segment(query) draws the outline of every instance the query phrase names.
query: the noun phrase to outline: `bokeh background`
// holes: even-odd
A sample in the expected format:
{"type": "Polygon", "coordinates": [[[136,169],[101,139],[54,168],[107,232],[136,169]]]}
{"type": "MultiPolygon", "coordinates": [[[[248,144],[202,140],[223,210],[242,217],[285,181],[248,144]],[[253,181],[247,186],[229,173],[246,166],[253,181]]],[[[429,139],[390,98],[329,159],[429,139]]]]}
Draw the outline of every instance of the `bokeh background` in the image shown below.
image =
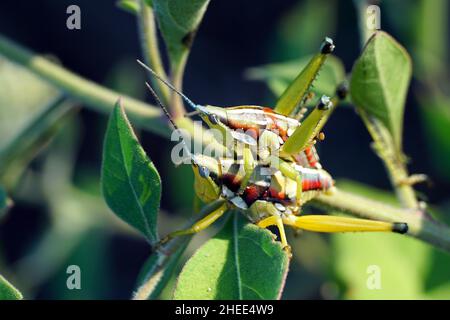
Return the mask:
{"type": "MultiPolygon", "coordinates": [[[[80,109],[70,114],[49,143],[28,163],[17,163],[14,173],[1,177],[15,204],[8,212],[0,215],[0,272],[20,289],[27,299],[130,299],[140,268],[150,253],[148,244],[111,213],[101,197],[99,185],[102,143],[107,117],[81,105],[80,109]],[[80,265],[82,273],[82,290],[68,290],[66,286],[66,267],[73,264],[80,265]]],[[[196,37],[184,78],[184,91],[195,101],[225,106],[244,104],[272,105],[276,97],[265,82],[251,79],[250,68],[271,63],[284,63],[315,53],[324,36],[331,36],[336,44],[335,55],[342,59],[348,73],[361,50],[358,1],[308,0],[230,1],[212,0],[196,37]]],[[[331,237],[306,232],[294,239],[291,233],[294,255],[283,298],[289,299],[388,298],[450,298],[450,256],[415,240],[393,235],[335,235],[331,237]],[[369,291],[366,285],[368,265],[378,265],[382,273],[382,289],[369,291]]],[[[447,18],[450,12],[447,0],[377,1],[381,9],[381,27],[403,44],[413,57],[414,74],[405,110],[404,151],[410,158],[409,168],[411,173],[426,173],[432,182],[417,186],[421,199],[427,202],[439,219],[450,222],[450,153],[449,28],[447,18]]],[[[0,33],[38,52],[46,54],[82,76],[137,98],[146,99],[144,72],[134,61],[141,56],[135,17],[118,8],[113,0],[90,1],[42,0],[37,1],[3,0],[0,4],[0,33]],[[72,3],[81,7],[83,29],[73,32],[66,28],[66,9],[72,3]]],[[[357,191],[386,202],[395,203],[383,165],[370,148],[370,138],[363,124],[351,106],[343,106],[332,117],[326,127],[327,140],[318,147],[323,165],[344,188],[357,191]]],[[[23,71],[7,64],[0,56],[0,149],[45,108],[54,90],[23,71]]],[[[149,132],[139,132],[141,142],[162,176],[163,186],[162,210],[160,220],[162,234],[181,226],[192,216],[193,193],[191,168],[185,167],[175,168],[170,160],[170,142],[149,132]]],[[[195,238],[186,253],[185,259],[217,229],[213,228],[195,238]]],[[[170,298],[174,279],[160,298],[170,298]]]]}

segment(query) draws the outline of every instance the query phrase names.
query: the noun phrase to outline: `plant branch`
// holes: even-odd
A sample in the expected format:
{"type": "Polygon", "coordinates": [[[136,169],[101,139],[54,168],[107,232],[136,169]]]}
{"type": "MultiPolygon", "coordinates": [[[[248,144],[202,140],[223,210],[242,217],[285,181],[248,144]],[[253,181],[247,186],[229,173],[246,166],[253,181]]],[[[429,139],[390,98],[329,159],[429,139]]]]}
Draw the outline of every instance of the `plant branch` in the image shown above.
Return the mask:
{"type": "Polygon", "coordinates": [[[361,117],[373,140],[372,146],[374,150],[383,162],[390,179],[392,185],[396,192],[398,198],[405,208],[415,209],[419,209],[419,203],[411,183],[409,183],[410,177],[406,167],[404,157],[401,151],[397,150],[387,129],[376,119],[368,115],[365,111],[358,109],[361,117]]]}
{"type": "MultiPolygon", "coordinates": [[[[168,137],[170,132],[165,122],[160,120],[161,110],[153,106],[132,98],[120,94],[81,77],[57,65],[41,56],[35,54],[0,35],[0,54],[14,62],[24,66],[45,80],[51,83],[62,90],[75,99],[84,103],[93,110],[108,114],[111,112],[118,98],[120,97],[129,117],[134,124],[147,130],[168,137]]],[[[192,120],[184,117],[179,117],[176,121],[180,128],[187,130],[191,135],[197,144],[207,146],[220,154],[225,154],[225,147],[218,143],[211,134],[200,126],[196,126],[192,120]]]]}
{"type": "Polygon", "coordinates": [[[14,43],[0,34],[0,54],[12,61],[25,67],[45,80],[59,88],[70,96],[83,103],[87,106],[103,113],[109,114],[112,110],[117,100],[121,97],[122,102],[133,121],[143,127],[153,132],[167,136],[168,129],[164,122],[160,120],[161,112],[159,109],[138,100],[118,93],[95,83],[65,69],[42,56],[36,54],[14,43]]]}
{"type": "MultiPolygon", "coordinates": [[[[182,91],[183,77],[186,64],[189,52],[189,50],[183,54],[183,56],[179,62],[176,67],[172,68],[172,81],[175,87],[182,91]]],[[[173,114],[175,118],[179,118],[183,117],[185,113],[185,109],[184,104],[182,98],[178,95],[173,95],[173,114]]]]}
{"type": "MultiPolygon", "coordinates": [[[[137,17],[139,34],[140,34],[141,47],[143,52],[144,61],[159,75],[166,80],[167,76],[162,61],[158,44],[156,25],[153,10],[151,7],[146,4],[144,0],[139,0],[139,11],[137,17]]],[[[152,84],[161,96],[163,102],[167,104],[169,103],[171,95],[169,88],[153,77],[151,77],[152,84]]]]}
{"type": "Polygon", "coordinates": [[[312,201],[312,205],[326,209],[337,210],[360,217],[375,220],[394,222],[403,222],[407,223],[409,229],[407,235],[420,239],[444,250],[450,253],[450,227],[430,219],[423,211],[416,209],[407,209],[391,206],[378,201],[340,190],[336,188],[335,192],[329,195],[321,195],[312,201]]]}

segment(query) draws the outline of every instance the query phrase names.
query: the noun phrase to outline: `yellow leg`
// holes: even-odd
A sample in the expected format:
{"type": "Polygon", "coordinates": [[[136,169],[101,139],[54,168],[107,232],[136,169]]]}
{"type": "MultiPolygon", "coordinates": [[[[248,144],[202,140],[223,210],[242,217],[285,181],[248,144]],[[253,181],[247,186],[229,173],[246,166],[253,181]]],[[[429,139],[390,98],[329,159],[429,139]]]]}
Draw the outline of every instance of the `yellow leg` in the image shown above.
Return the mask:
{"type": "Polygon", "coordinates": [[[314,215],[296,216],[292,215],[283,219],[283,223],[298,228],[311,231],[332,233],[337,232],[389,232],[406,233],[408,230],[408,225],[405,223],[393,223],[363,219],[336,216],[318,215],[314,215]]]}
{"type": "Polygon", "coordinates": [[[273,225],[276,225],[279,230],[280,236],[280,240],[284,249],[288,252],[289,256],[291,255],[291,250],[289,245],[288,245],[284,227],[282,218],[279,216],[271,216],[269,217],[264,219],[258,222],[257,225],[262,228],[266,228],[273,225]]]}
{"type": "Polygon", "coordinates": [[[175,237],[192,234],[200,232],[208,227],[224,214],[227,209],[226,203],[223,203],[220,207],[216,209],[200,220],[193,224],[190,228],[183,230],[176,231],[169,234],[159,242],[159,245],[163,244],[167,242],[171,239],[175,237]]]}

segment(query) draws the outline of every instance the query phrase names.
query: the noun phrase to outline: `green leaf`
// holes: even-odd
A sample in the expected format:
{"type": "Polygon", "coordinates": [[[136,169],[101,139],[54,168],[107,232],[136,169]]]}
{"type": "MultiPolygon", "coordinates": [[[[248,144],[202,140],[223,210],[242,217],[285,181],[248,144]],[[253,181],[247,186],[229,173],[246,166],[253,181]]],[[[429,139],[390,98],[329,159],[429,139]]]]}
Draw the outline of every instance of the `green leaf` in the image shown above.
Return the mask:
{"type": "Polygon", "coordinates": [[[364,110],[370,115],[381,121],[389,131],[398,150],[401,149],[404,107],[408,88],[412,72],[412,65],[410,57],[404,48],[390,36],[384,32],[376,32],[369,40],[364,49],[363,52],[353,67],[350,88],[352,99],[356,106],[364,110]]]}
{"type": "Polygon", "coordinates": [[[138,0],[120,0],[116,2],[116,5],[120,8],[128,12],[133,14],[137,14],[139,11],[140,4],[139,4],[138,0]]]}
{"type": "Polygon", "coordinates": [[[245,221],[239,213],[233,213],[222,231],[218,233],[215,237],[204,244],[191,258],[186,264],[180,274],[174,295],[174,299],[278,299],[282,291],[290,260],[279,242],[275,242],[271,233],[245,221]]]}
{"type": "Polygon", "coordinates": [[[433,95],[424,95],[417,97],[420,104],[419,110],[421,115],[420,118],[423,124],[425,133],[427,140],[426,146],[429,151],[434,166],[437,172],[445,176],[446,180],[450,180],[450,167],[448,161],[450,158],[450,142],[448,138],[450,135],[450,98],[443,95],[443,94],[438,93],[433,95]]]}
{"type": "MultiPolygon", "coordinates": [[[[356,233],[352,234],[332,234],[331,244],[332,248],[331,269],[338,281],[344,285],[343,292],[343,298],[354,299],[441,299],[450,297],[450,280],[448,276],[448,271],[450,267],[450,255],[422,242],[396,234],[382,233],[375,234],[365,233],[356,233]],[[379,271],[380,288],[371,287],[374,283],[377,271],[379,271]]],[[[394,194],[379,190],[362,184],[349,181],[340,181],[338,185],[340,189],[360,194],[385,203],[394,204],[398,202],[394,194]]]]}
{"type": "Polygon", "coordinates": [[[332,236],[333,267],[340,280],[345,284],[344,297],[351,299],[421,299],[423,291],[422,283],[425,273],[429,256],[427,245],[417,241],[395,234],[366,234],[356,233],[354,234],[337,234],[332,236]],[[371,281],[375,279],[375,270],[379,270],[380,282],[379,288],[369,286],[371,281]]]}
{"type": "Polygon", "coordinates": [[[157,229],[157,215],[159,207],[161,194],[161,181],[158,172],[138,141],[119,101],[116,105],[110,118],[104,142],[102,170],[102,187],[104,198],[111,209],[123,220],[143,233],[152,244],[158,240],[157,229]]]}
{"type": "Polygon", "coordinates": [[[182,63],[190,49],[193,39],[209,3],[209,0],[153,0],[153,8],[158,21],[161,32],[166,44],[172,65],[175,69],[182,63]]]}
{"type": "Polygon", "coordinates": [[[21,293],[10,283],[1,275],[0,276],[0,300],[19,300],[23,299],[23,297],[21,293]]]}
{"type": "Polygon", "coordinates": [[[134,298],[137,299],[157,299],[170,280],[179,260],[190,241],[191,237],[181,237],[174,240],[163,247],[163,253],[158,251],[153,253],[145,263],[138,278],[137,293],[134,298]]]}
{"type": "MultiPolygon", "coordinates": [[[[302,70],[308,63],[312,56],[308,56],[303,58],[291,61],[280,63],[264,65],[259,67],[250,68],[246,74],[250,79],[265,81],[275,96],[279,97],[292,82],[298,74],[299,70],[302,70]]],[[[311,91],[319,95],[325,94],[329,96],[334,96],[336,88],[345,78],[345,70],[343,64],[339,58],[330,55],[325,62],[322,67],[319,75],[314,82],[311,91]]]]}

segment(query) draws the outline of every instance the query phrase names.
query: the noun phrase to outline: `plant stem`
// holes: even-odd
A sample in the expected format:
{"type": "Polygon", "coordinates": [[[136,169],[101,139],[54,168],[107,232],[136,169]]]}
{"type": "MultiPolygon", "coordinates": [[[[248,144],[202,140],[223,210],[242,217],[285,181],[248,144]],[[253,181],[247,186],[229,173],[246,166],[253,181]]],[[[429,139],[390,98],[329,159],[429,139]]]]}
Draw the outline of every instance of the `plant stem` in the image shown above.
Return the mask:
{"type": "MultiPolygon", "coordinates": [[[[154,14],[152,8],[146,4],[144,0],[139,1],[139,11],[137,17],[139,34],[140,34],[141,47],[143,52],[144,60],[154,71],[164,79],[168,79],[167,78],[162,61],[158,44],[156,26],[154,14]]],[[[157,91],[161,96],[162,101],[167,105],[170,101],[171,93],[169,89],[154,77],[150,77],[153,85],[157,91]]]]}
{"type": "MultiPolygon", "coordinates": [[[[103,113],[109,114],[112,110],[120,94],[83,78],[20,46],[0,35],[0,54],[14,62],[22,65],[52,84],[64,91],[70,96],[86,104],[86,106],[103,113]]],[[[161,112],[158,108],[127,96],[121,96],[122,102],[133,124],[155,133],[168,137],[170,132],[165,122],[160,120],[161,112]]],[[[195,126],[194,122],[190,118],[179,117],[176,121],[180,128],[187,130],[191,135],[196,143],[208,145],[221,154],[225,154],[225,148],[217,142],[212,135],[199,126],[195,126]]]]}
{"type": "Polygon", "coordinates": [[[50,61],[42,56],[35,54],[0,35],[0,54],[12,61],[25,67],[45,80],[54,85],[75,99],[100,112],[109,114],[117,100],[121,97],[122,102],[133,121],[145,128],[156,133],[167,136],[168,129],[164,122],[160,120],[161,112],[159,109],[133,98],[118,93],[79,76],[50,61]]]}
{"type": "Polygon", "coordinates": [[[432,220],[425,215],[421,210],[405,209],[388,205],[378,201],[340,190],[336,188],[335,192],[329,195],[321,195],[312,201],[313,205],[327,209],[338,210],[357,216],[368,219],[392,222],[406,222],[408,225],[408,231],[407,235],[420,239],[444,250],[450,253],[450,228],[445,225],[432,220]]]}
{"type": "Polygon", "coordinates": [[[419,209],[419,203],[417,199],[412,185],[408,182],[409,174],[407,170],[402,152],[396,148],[388,131],[377,119],[373,118],[361,109],[358,109],[361,117],[373,140],[373,148],[384,164],[392,185],[396,192],[398,198],[405,208],[415,209],[419,209]]]}
{"type": "MultiPolygon", "coordinates": [[[[144,54],[145,62],[158,74],[164,79],[168,79],[163,66],[160,54],[158,43],[155,19],[153,9],[142,0],[140,0],[140,8],[138,16],[138,23],[142,49],[144,54]]],[[[172,94],[169,88],[153,77],[152,78],[152,83],[161,95],[163,100],[171,112],[174,118],[181,118],[185,113],[184,105],[182,99],[177,95],[172,94]]],[[[172,77],[171,81],[175,87],[181,90],[182,86],[182,80],[189,51],[186,51],[176,65],[172,65],[172,77]]]]}
{"type": "MultiPolygon", "coordinates": [[[[172,80],[175,87],[181,90],[183,83],[183,77],[186,64],[189,52],[190,51],[186,51],[183,55],[178,64],[172,69],[173,76],[172,80]]],[[[173,101],[172,105],[173,105],[172,111],[175,118],[183,117],[185,113],[185,109],[184,104],[182,98],[178,95],[173,95],[173,101]]]]}
{"type": "MultiPolygon", "coordinates": [[[[382,159],[389,176],[391,183],[395,190],[398,198],[404,207],[414,209],[419,208],[419,203],[415,194],[414,190],[411,185],[407,183],[409,176],[401,151],[397,150],[392,146],[394,145],[390,135],[384,133],[384,129],[378,121],[374,121],[365,112],[358,108],[360,115],[366,126],[374,141],[373,147],[378,156],[382,159]]],[[[356,9],[358,18],[361,44],[362,49],[367,41],[374,32],[370,30],[366,27],[367,14],[367,8],[372,2],[368,0],[354,0],[354,4],[356,9]]]]}

